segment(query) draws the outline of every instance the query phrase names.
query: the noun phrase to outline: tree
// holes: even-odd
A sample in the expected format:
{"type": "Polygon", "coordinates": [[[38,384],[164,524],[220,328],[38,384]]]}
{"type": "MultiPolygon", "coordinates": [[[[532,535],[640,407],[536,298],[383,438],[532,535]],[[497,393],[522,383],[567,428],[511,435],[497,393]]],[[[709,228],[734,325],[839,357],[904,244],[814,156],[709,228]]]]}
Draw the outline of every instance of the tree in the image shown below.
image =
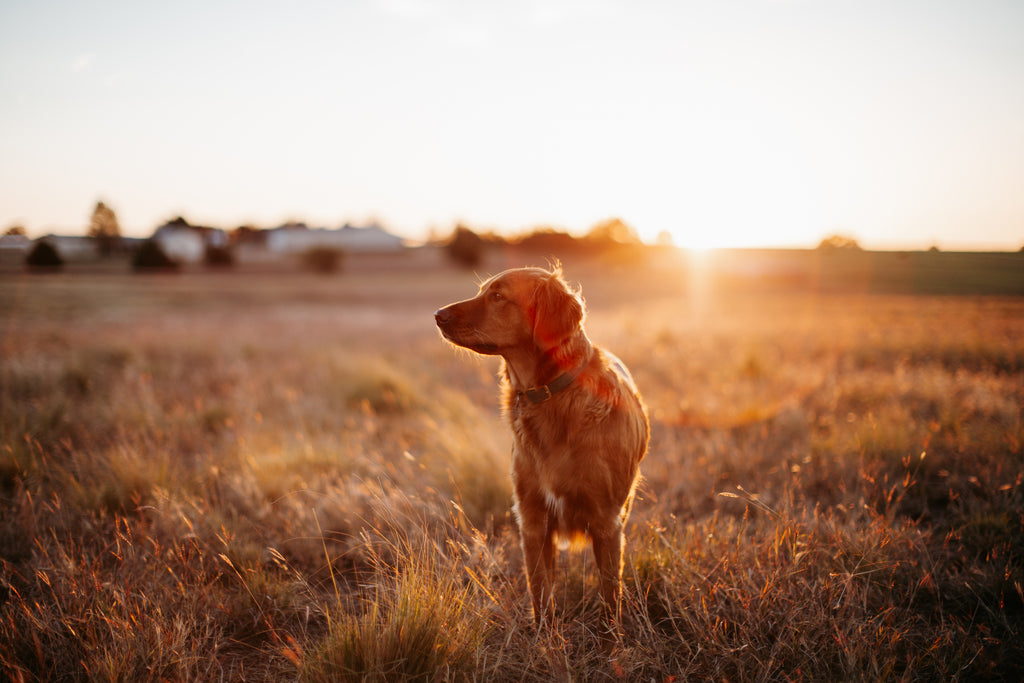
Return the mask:
{"type": "Polygon", "coordinates": [[[818,249],[825,251],[840,250],[846,250],[859,251],[861,248],[857,241],[852,237],[836,234],[827,237],[818,244],[818,249]]]}
{"type": "Polygon", "coordinates": [[[556,227],[550,226],[538,226],[528,233],[515,240],[522,248],[535,252],[543,252],[548,255],[567,254],[579,248],[579,242],[572,235],[556,227]]]}
{"type": "Polygon", "coordinates": [[[590,231],[587,235],[587,239],[594,242],[606,244],[640,244],[641,240],[634,228],[618,218],[611,218],[598,223],[590,231]]]}
{"type": "Polygon", "coordinates": [[[120,244],[121,232],[115,212],[103,202],[99,200],[93,212],[88,232],[88,236],[97,241],[101,255],[108,255],[114,252],[120,244]]]}

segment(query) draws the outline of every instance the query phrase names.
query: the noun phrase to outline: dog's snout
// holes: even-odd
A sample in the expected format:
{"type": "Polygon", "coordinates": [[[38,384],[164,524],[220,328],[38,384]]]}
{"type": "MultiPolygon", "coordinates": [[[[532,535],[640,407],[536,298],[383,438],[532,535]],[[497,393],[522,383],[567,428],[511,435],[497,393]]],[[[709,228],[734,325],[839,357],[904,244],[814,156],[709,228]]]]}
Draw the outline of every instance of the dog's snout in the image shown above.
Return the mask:
{"type": "Polygon", "coordinates": [[[449,307],[447,307],[436,310],[434,314],[435,322],[439,325],[445,325],[451,322],[453,315],[449,307]]]}

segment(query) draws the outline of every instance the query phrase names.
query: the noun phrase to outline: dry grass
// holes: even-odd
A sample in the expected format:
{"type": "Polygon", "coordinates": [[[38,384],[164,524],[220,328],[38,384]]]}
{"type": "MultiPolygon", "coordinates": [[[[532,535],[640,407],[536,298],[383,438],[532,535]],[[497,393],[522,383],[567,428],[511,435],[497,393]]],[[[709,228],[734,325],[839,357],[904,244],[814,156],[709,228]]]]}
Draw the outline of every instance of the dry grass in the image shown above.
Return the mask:
{"type": "Polygon", "coordinates": [[[0,673],[10,680],[744,680],[1019,680],[1024,674],[1024,300],[898,297],[711,289],[672,269],[569,264],[566,274],[582,283],[590,308],[588,330],[629,364],[651,407],[653,440],[629,533],[624,639],[610,656],[595,633],[595,570],[587,554],[561,557],[557,625],[534,632],[509,506],[508,437],[497,410],[494,363],[452,351],[434,333],[431,312],[473,292],[472,278],[454,271],[343,274],[337,277],[216,275],[141,278],[122,275],[2,276],[0,335],[0,673]]]}

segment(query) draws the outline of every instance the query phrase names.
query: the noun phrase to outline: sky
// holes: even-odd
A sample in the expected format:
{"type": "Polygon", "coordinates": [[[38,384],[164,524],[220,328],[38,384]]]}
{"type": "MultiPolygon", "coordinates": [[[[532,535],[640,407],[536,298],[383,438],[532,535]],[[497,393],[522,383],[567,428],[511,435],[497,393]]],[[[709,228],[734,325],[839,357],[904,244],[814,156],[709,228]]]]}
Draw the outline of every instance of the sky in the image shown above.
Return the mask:
{"type": "Polygon", "coordinates": [[[327,227],[374,221],[411,240],[450,232],[456,223],[512,234],[547,225],[580,234],[605,218],[620,217],[650,241],[664,231],[686,247],[813,247],[827,234],[851,235],[867,248],[1020,249],[1024,242],[1024,3],[1018,0],[733,0],[656,2],[647,0],[486,0],[192,1],[179,2],[0,0],[0,231],[19,223],[31,234],[83,234],[97,200],[115,209],[124,235],[145,236],[176,215],[205,225],[274,227],[292,219],[327,227]]]}

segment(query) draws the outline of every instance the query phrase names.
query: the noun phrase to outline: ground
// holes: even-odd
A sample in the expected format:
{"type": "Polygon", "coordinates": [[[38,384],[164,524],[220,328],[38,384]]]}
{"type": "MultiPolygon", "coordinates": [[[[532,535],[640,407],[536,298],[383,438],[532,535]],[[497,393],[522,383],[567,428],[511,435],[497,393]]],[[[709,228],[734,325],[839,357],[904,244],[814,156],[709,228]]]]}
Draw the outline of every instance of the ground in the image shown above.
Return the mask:
{"type": "Polygon", "coordinates": [[[684,258],[566,259],[565,276],[583,287],[589,336],[626,361],[649,405],[653,438],[628,531],[624,636],[609,653],[598,638],[594,567],[588,554],[561,555],[556,626],[534,631],[510,506],[507,430],[498,411],[495,361],[457,351],[439,339],[431,315],[437,307],[472,295],[483,275],[536,258],[501,252],[470,273],[430,259],[347,259],[341,272],[327,276],[282,270],[135,275],[118,267],[72,269],[56,274],[0,273],[0,671],[13,680],[623,679],[628,680],[1019,680],[1024,670],[1024,421],[1024,298],[885,294],[863,278],[847,288],[772,275],[708,278],[684,258]]]}

